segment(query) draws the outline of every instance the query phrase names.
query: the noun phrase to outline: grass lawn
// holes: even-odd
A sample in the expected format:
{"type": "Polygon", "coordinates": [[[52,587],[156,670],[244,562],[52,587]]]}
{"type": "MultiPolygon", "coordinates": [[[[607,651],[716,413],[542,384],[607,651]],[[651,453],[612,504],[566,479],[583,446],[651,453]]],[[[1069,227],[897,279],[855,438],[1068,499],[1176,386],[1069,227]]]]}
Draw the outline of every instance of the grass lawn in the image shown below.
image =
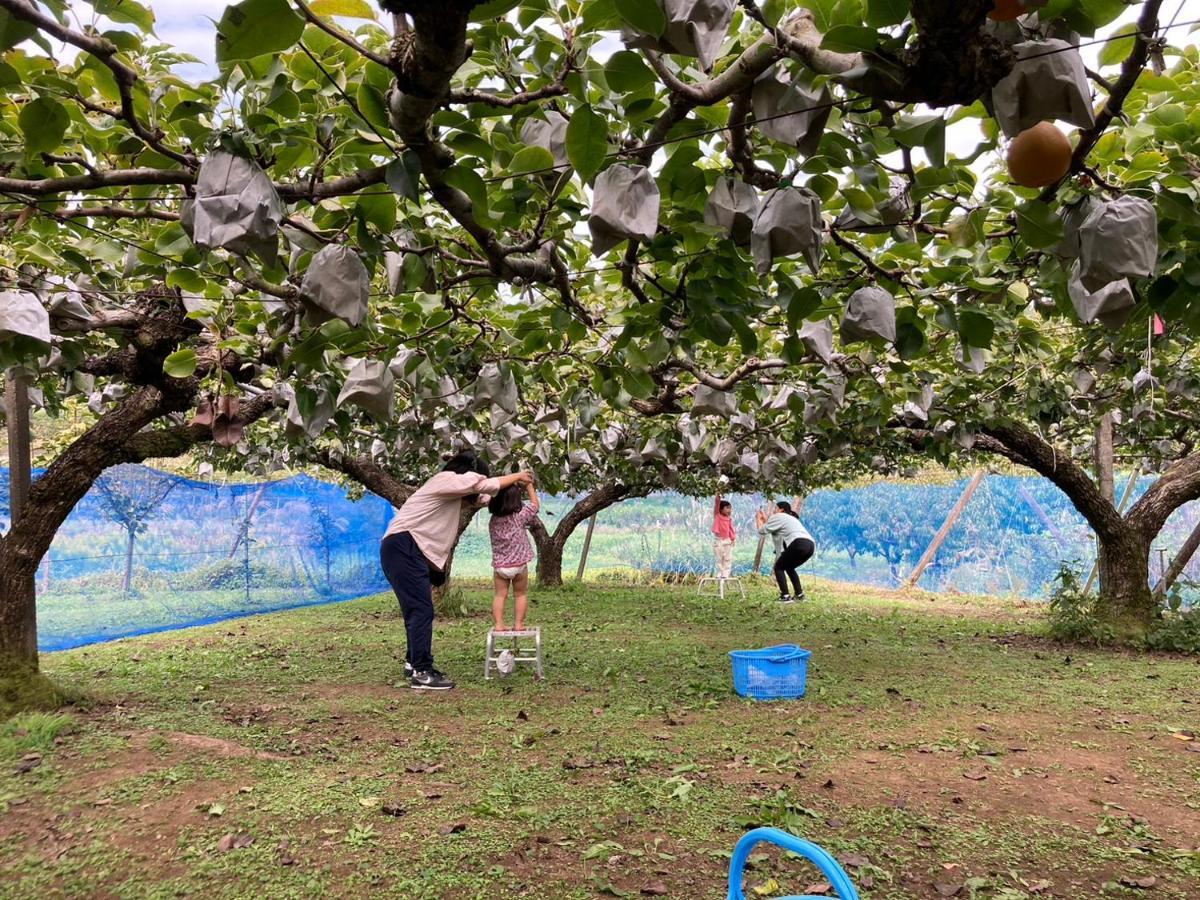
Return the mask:
{"type": "MultiPolygon", "coordinates": [[[[289,897],[382,895],[409,898],[724,897],[727,858],[739,834],[754,824],[774,824],[815,840],[843,859],[866,898],[1200,898],[1200,739],[1200,661],[1059,648],[1038,638],[1038,607],[929,594],[904,595],[812,582],[810,603],[773,607],[765,584],[755,585],[749,602],[695,597],[689,588],[590,584],[539,595],[530,620],[544,626],[548,678],[537,684],[524,672],[491,683],[482,681],[485,589],[467,590],[474,616],[440,623],[434,640],[440,666],[459,678],[450,695],[420,695],[401,685],[402,631],[394,601],[384,596],[155,635],[45,656],[45,672],[86,697],[84,706],[60,715],[25,715],[0,726],[0,897],[289,897]],[[727,650],[795,641],[813,650],[808,696],[800,701],[758,704],[732,694],[727,650]]],[[[757,856],[748,882],[766,894],[820,892],[816,871],[769,851],[757,856]]]]}

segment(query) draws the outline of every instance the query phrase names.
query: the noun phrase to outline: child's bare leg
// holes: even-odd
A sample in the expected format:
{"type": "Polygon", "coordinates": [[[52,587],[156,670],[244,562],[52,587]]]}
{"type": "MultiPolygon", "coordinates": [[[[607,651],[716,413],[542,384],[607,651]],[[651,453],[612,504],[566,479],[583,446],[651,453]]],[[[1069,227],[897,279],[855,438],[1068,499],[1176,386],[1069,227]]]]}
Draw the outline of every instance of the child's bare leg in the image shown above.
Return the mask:
{"type": "Polygon", "coordinates": [[[509,588],[509,581],[498,574],[494,574],[494,590],[493,609],[494,629],[499,630],[505,630],[504,621],[504,614],[509,588]]]}
{"type": "Polygon", "coordinates": [[[529,578],[528,571],[524,571],[513,580],[513,589],[515,597],[515,630],[522,630],[527,609],[529,578]]]}

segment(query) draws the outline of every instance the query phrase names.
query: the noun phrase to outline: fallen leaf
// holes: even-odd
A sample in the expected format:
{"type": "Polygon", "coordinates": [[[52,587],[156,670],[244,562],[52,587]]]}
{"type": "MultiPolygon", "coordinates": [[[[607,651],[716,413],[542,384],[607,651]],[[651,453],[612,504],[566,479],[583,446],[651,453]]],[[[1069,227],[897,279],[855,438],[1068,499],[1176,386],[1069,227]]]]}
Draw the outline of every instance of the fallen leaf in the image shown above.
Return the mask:
{"type": "Polygon", "coordinates": [[[442,826],[439,830],[439,833],[444,836],[460,833],[466,830],[468,826],[466,822],[461,821],[442,826]]]}
{"type": "Polygon", "coordinates": [[[969,780],[978,781],[982,781],[987,779],[987,774],[981,771],[974,770],[972,771],[964,772],[963,777],[969,780]]]}
{"type": "Polygon", "coordinates": [[[359,804],[366,808],[373,808],[379,805],[381,798],[373,796],[367,797],[359,798],[359,804]]]}
{"type": "Polygon", "coordinates": [[[833,890],[831,884],[827,882],[819,882],[808,885],[804,890],[805,894],[811,896],[829,896],[833,890]]]}
{"type": "Polygon", "coordinates": [[[518,711],[516,718],[519,721],[528,721],[528,715],[523,709],[518,711]]]}
{"type": "Polygon", "coordinates": [[[669,890],[665,883],[658,881],[643,887],[640,892],[642,895],[651,896],[668,896],[669,890]]]}
{"type": "Polygon", "coordinates": [[[381,806],[380,810],[383,814],[394,817],[402,817],[406,812],[406,808],[397,804],[386,803],[381,806]]]}
{"type": "Polygon", "coordinates": [[[942,897],[953,897],[959,895],[963,888],[963,883],[958,883],[942,882],[934,884],[934,888],[937,894],[942,897]]]}
{"type": "Polygon", "coordinates": [[[1042,894],[1048,892],[1052,887],[1051,882],[1044,880],[1039,880],[1028,885],[1028,891],[1032,894],[1042,894]]]}
{"type": "Polygon", "coordinates": [[[771,878],[750,888],[752,894],[762,897],[771,896],[778,893],[781,888],[775,879],[771,878]]]}
{"type": "Polygon", "coordinates": [[[838,858],[843,866],[854,868],[862,868],[870,864],[869,859],[866,855],[860,854],[847,854],[838,858]]]}

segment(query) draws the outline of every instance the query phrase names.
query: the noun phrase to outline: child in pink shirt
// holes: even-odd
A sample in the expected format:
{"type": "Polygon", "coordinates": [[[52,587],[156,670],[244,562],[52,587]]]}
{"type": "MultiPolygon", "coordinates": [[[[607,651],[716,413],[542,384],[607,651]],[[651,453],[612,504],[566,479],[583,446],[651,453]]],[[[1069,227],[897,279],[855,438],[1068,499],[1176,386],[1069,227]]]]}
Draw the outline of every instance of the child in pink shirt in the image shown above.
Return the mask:
{"type": "Polygon", "coordinates": [[[730,502],[722,499],[718,492],[715,499],[712,532],[716,539],[715,546],[717,577],[721,579],[730,578],[732,574],[733,558],[733,549],[736,538],[736,534],[732,520],[732,507],[730,502]]]}
{"type": "Polygon", "coordinates": [[[528,601],[528,564],[535,556],[527,531],[539,512],[539,501],[533,483],[526,483],[524,487],[529,503],[522,503],[521,486],[514,484],[500,491],[489,503],[489,510],[492,516],[489,526],[494,570],[494,593],[493,610],[494,626],[497,631],[504,631],[504,613],[510,586],[515,596],[515,630],[523,630],[528,601]]]}

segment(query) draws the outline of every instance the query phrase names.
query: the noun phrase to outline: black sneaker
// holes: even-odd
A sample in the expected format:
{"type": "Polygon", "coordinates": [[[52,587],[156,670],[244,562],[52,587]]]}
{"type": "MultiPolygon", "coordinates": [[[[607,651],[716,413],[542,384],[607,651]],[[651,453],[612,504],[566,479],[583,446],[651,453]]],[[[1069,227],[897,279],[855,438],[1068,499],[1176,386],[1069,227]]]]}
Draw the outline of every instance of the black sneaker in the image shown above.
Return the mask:
{"type": "Polygon", "coordinates": [[[430,690],[441,691],[450,690],[455,687],[455,683],[443,673],[439,672],[435,669],[422,672],[415,672],[410,679],[410,686],[416,690],[430,690]]]}
{"type": "Polygon", "coordinates": [[[795,600],[803,602],[808,599],[805,592],[802,590],[795,595],[795,600]]]}
{"type": "Polygon", "coordinates": [[[782,604],[791,604],[795,602],[792,597],[786,594],[782,594],[779,598],[778,602],[782,604]]]}
{"type": "Polygon", "coordinates": [[[413,666],[407,661],[405,661],[404,666],[404,678],[411,679],[415,672],[413,666]]]}

